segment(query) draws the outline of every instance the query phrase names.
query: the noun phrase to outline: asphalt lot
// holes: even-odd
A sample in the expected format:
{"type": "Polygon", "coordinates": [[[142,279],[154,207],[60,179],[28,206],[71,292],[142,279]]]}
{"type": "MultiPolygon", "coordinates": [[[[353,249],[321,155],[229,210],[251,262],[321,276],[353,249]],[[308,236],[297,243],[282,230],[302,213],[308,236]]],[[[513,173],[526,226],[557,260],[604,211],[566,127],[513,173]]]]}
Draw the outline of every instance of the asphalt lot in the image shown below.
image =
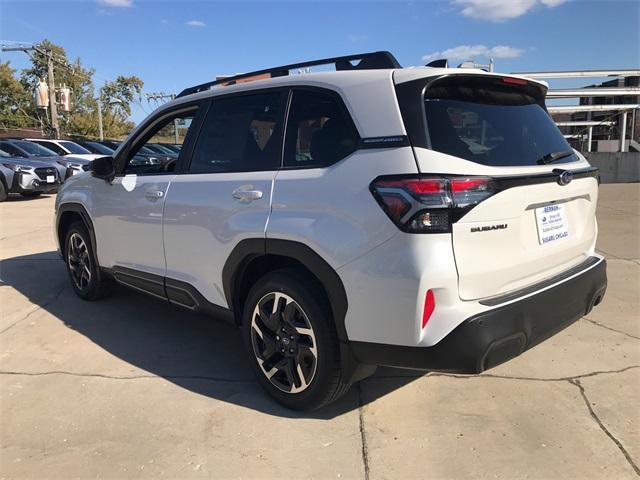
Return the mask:
{"type": "Polygon", "coordinates": [[[83,302],[74,295],[54,245],[52,228],[53,196],[29,200],[14,198],[0,206],[0,478],[299,478],[539,478],[638,478],[640,474],[640,201],[640,184],[601,186],[598,217],[600,229],[599,250],[608,257],[609,288],[604,302],[591,314],[526,354],[479,377],[464,377],[384,369],[351,390],[345,398],[324,411],[299,415],[275,405],[253,380],[237,332],[230,326],[174,309],[148,297],[122,289],[109,299],[96,303],[83,302]]]}

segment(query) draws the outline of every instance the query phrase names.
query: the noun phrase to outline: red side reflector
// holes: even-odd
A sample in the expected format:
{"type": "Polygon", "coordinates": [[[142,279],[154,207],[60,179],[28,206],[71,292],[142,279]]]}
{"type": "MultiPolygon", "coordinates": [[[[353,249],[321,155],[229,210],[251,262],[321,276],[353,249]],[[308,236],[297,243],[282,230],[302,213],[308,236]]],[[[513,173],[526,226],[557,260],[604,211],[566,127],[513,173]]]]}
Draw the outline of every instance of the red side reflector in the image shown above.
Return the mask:
{"type": "Polygon", "coordinates": [[[509,77],[502,77],[502,81],[505,83],[517,85],[526,85],[528,82],[526,80],[517,78],[509,77]]]}
{"type": "Polygon", "coordinates": [[[423,330],[426,326],[435,308],[435,299],[432,291],[428,290],[426,294],[424,308],[423,313],[422,326],[423,330]]]}

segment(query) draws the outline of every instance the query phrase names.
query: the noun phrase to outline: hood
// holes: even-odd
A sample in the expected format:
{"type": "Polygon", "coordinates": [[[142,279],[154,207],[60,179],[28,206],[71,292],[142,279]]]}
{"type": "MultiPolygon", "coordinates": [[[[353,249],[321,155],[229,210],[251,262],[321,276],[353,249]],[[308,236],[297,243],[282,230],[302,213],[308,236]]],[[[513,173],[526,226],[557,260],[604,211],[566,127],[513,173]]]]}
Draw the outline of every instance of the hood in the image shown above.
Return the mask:
{"type": "MultiPolygon", "coordinates": [[[[56,157],[65,164],[75,164],[83,166],[90,164],[93,159],[84,158],[90,155],[82,154],[72,154],[61,157],[56,157]]],[[[101,157],[101,155],[95,155],[96,158],[101,157]]]]}
{"type": "Polygon", "coordinates": [[[0,161],[1,163],[6,164],[19,165],[17,166],[36,168],[51,168],[52,166],[50,162],[35,160],[31,158],[23,158],[17,157],[5,158],[3,157],[0,161]]]}
{"type": "Polygon", "coordinates": [[[96,154],[69,154],[64,156],[64,160],[65,159],[69,161],[73,161],[75,163],[81,163],[80,161],[84,160],[88,163],[93,160],[97,158],[99,158],[107,156],[108,155],[96,154]]]}
{"type": "Polygon", "coordinates": [[[64,161],[66,157],[57,155],[55,156],[31,156],[30,159],[38,161],[40,161],[48,163],[64,161]]]}

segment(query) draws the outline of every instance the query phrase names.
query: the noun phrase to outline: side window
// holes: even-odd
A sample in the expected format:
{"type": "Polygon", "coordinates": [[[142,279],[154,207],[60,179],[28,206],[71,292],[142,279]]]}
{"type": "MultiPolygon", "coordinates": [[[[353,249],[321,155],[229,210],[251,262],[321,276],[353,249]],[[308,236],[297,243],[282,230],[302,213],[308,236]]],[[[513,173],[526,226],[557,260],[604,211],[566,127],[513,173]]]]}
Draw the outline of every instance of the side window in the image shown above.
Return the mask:
{"type": "Polygon", "coordinates": [[[285,92],[270,92],[266,93],[218,98],[213,98],[211,106],[203,123],[193,153],[189,173],[207,173],[274,170],[280,166],[283,110],[285,92]]]}
{"type": "Polygon", "coordinates": [[[357,149],[358,141],[358,135],[351,119],[337,96],[327,92],[299,90],[294,90],[287,126],[287,135],[285,149],[284,166],[297,168],[302,167],[310,168],[328,166],[344,158],[357,149]]]}
{"type": "Polygon", "coordinates": [[[123,170],[124,174],[158,174],[174,172],[179,156],[179,150],[176,152],[156,147],[162,144],[174,144],[181,147],[185,140],[196,114],[196,108],[163,118],[148,131],[143,138],[142,142],[137,142],[129,153],[123,170]]]}

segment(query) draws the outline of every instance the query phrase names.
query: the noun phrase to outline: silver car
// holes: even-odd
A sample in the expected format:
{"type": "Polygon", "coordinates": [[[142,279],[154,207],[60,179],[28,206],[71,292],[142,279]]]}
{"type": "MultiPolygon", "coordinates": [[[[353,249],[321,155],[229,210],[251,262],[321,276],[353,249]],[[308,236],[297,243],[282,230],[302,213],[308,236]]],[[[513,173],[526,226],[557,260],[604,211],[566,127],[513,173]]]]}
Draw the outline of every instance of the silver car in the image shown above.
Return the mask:
{"type": "Polygon", "coordinates": [[[36,197],[43,193],[55,193],[62,182],[57,168],[47,163],[35,160],[13,157],[0,149],[0,201],[5,201],[9,193],[18,193],[25,197],[36,197]]]}

